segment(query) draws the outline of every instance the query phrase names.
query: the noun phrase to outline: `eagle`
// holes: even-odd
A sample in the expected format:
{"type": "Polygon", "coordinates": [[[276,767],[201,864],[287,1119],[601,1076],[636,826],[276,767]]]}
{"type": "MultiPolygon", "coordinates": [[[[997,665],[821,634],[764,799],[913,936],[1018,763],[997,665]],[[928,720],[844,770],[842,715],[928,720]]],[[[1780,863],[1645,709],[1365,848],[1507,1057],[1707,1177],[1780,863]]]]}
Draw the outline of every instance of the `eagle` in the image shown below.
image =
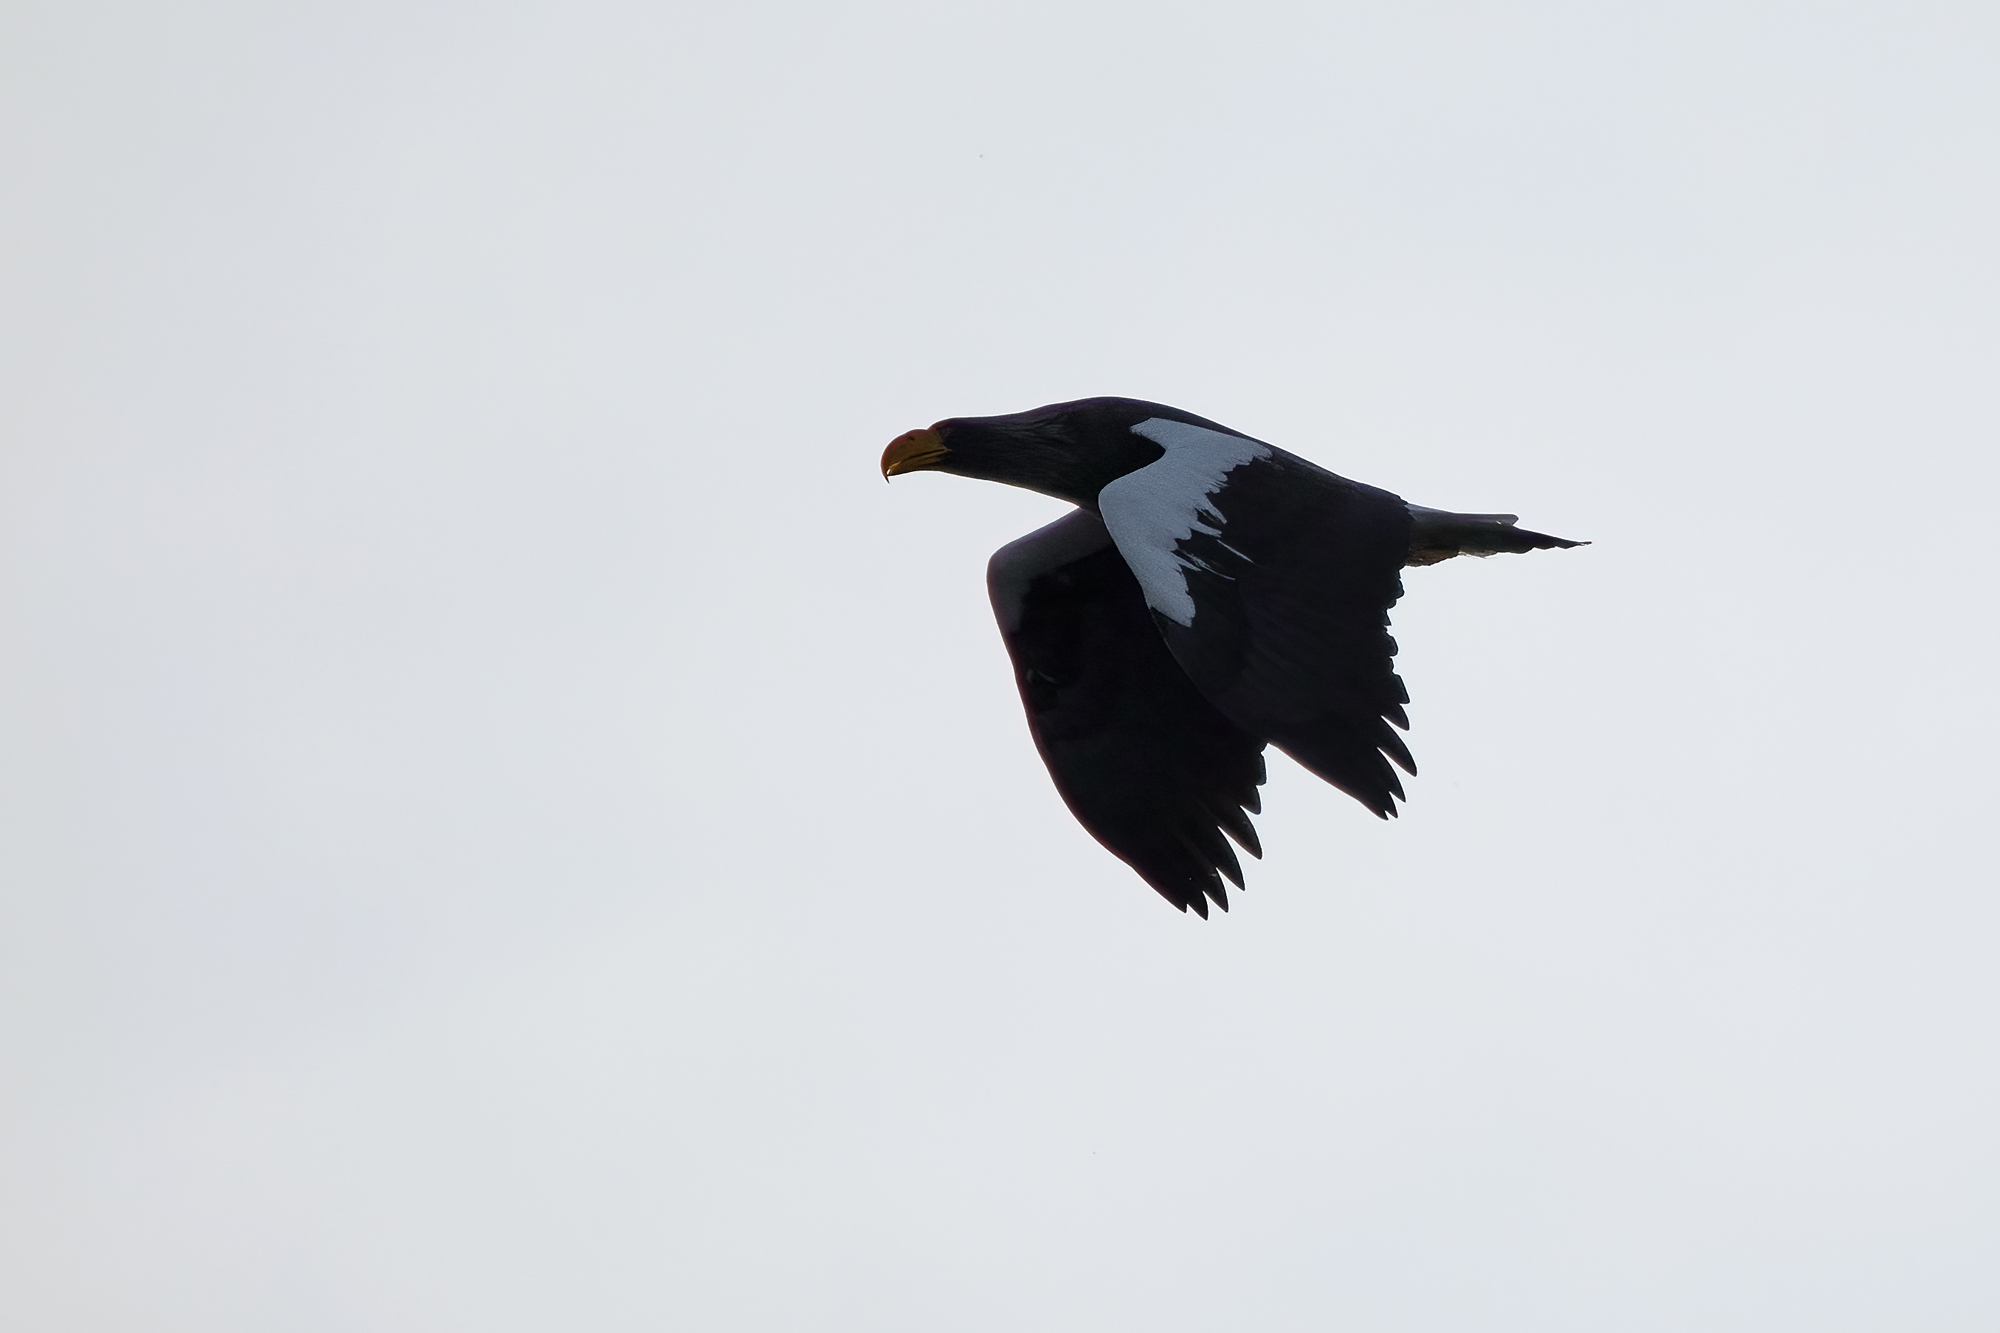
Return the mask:
{"type": "Polygon", "coordinates": [[[1226,880],[1241,890],[1244,876],[1230,840],[1258,859],[1262,847],[1249,816],[1259,810],[1268,744],[1386,820],[1406,797],[1396,770],[1417,771],[1399,731],[1409,727],[1387,614],[1403,593],[1400,570],[1453,558],[1585,545],[1516,527],[1516,515],[1443,512],[1334,474],[1295,454],[1189,412],[1149,401],[1101,396],[1001,416],[949,418],[895,438],[880,459],[884,477],[929,470],[1023,487],[1077,506],[1063,517],[1001,548],[988,563],[987,584],[1034,742],[1063,800],[1084,829],[1175,907],[1207,917],[1209,904],[1228,910],[1226,880]]]}

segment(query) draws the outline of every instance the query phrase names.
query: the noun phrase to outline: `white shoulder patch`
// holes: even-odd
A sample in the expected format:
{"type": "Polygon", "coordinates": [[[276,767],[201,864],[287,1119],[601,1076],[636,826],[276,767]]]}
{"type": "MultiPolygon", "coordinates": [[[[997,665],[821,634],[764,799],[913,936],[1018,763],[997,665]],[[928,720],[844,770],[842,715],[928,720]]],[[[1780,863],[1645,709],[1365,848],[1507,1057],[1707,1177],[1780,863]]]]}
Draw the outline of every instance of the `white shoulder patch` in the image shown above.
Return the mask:
{"type": "Polygon", "coordinates": [[[1215,501],[1233,468],[1271,457],[1271,447],[1239,436],[1154,417],[1131,428],[1133,432],[1159,443],[1166,451],[1160,459],[1105,486],[1098,497],[1099,510],[1117,548],[1137,578],[1151,608],[1182,626],[1192,624],[1196,606],[1187,587],[1186,570],[1196,567],[1178,548],[1197,532],[1221,538],[1225,519],[1215,501]]]}

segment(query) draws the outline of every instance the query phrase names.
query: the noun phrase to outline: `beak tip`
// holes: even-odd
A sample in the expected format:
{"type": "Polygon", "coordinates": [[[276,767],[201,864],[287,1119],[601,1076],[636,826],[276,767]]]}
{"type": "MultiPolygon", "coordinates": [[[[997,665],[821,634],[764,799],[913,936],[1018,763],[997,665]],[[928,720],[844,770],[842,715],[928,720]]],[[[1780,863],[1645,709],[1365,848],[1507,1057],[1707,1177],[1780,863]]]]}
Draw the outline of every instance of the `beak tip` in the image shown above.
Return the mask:
{"type": "Polygon", "coordinates": [[[922,429],[907,432],[892,442],[882,455],[881,468],[885,481],[900,473],[934,467],[948,451],[937,432],[931,429],[922,429]]]}

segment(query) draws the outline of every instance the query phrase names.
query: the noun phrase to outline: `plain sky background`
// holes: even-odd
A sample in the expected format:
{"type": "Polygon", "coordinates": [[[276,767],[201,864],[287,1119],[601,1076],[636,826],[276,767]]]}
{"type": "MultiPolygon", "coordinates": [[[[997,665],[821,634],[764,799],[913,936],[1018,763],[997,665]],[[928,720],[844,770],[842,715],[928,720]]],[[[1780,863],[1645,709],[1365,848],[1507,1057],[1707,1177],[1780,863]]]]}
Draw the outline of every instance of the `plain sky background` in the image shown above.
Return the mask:
{"type": "Polygon", "coordinates": [[[15,4],[0,14],[0,1080],[0,1324],[29,1333],[510,1333],[533,1330],[1523,1330],[1992,1330],[2000,1321],[2000,890],[1996,890],[1993,537],[2000,398],[2000,15],[1990,3],[786,4],[15,4]],[[1165,399],[1432,506],[1510,512],[1590,548],[1411,571],[1397,620],[1421,772],[1403,819],[1386,825],[1274,755],[1261,862],[1227,918],[1179,915],[1075,827],[1038,766],[984,599],[986,556],[1061,508],[1029,493],[933,475],[881,482],[879,450],[906,428],[1095,393],[1165,399]]]}

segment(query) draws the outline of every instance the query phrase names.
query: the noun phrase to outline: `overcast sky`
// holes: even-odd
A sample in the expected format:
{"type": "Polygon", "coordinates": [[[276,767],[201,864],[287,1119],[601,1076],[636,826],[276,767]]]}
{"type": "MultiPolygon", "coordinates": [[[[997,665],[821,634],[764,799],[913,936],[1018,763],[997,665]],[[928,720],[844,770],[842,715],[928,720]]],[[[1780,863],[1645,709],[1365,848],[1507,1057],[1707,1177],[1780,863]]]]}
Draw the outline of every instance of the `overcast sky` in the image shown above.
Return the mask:
{"type": "Polygon", "coordinates": [[[546,1330],[1585,1331],[1990,1330],[2000,1323],[2000,891],[1995,885],[1993,518],[2000,397],[2000,13],[1986,3],[810,4],[14,3],[0,22],[0,1324],[37,1333],[509,1333],[546,1330]],[[1591,547],[1412,570],[1396,618],[1422,776],[1389,824],[1273,755],[1260,862],[1226,918],[1176,913],[1073,824],[1034,756],[982,587],[989,552],[1062,511],[1045,497],[934,474],[880,481],[881,447],[912,426],[1101,393],[1170,401],[1429,506],[1509,512],[1591,547]]]}

